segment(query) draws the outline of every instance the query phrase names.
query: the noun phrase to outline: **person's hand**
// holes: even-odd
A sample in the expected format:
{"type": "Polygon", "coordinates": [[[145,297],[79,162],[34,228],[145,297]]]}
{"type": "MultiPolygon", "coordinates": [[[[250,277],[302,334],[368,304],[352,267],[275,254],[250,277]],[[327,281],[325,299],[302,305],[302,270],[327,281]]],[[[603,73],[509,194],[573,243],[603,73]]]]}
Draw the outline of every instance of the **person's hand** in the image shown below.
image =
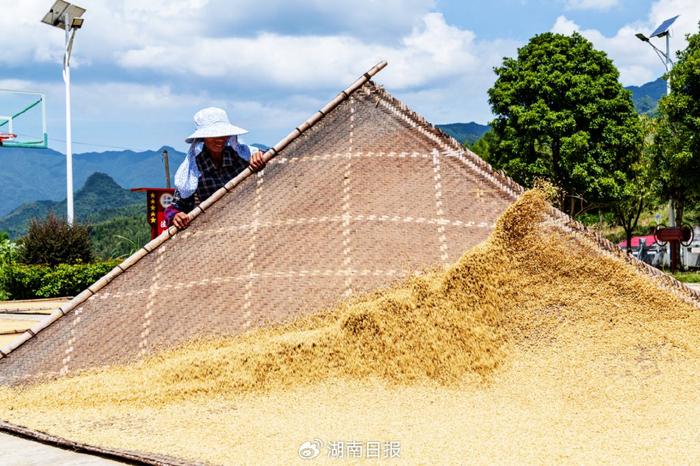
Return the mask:
{"type": "Polygon", "coordinates": [[[182,229],[186,228],[189,224],[190,223],[190,219],[189,215],[183,212],[178,212],[173,218],[172,222],[178,229],[182,229]]]}
{"type": "Polygon", "coordinates": [[[263,152],[259,151],[255,151],[251,156],[250,164],[250,168],[255,172],[259,171],[265,167],[265,162],[263,156],[263,152]]]}

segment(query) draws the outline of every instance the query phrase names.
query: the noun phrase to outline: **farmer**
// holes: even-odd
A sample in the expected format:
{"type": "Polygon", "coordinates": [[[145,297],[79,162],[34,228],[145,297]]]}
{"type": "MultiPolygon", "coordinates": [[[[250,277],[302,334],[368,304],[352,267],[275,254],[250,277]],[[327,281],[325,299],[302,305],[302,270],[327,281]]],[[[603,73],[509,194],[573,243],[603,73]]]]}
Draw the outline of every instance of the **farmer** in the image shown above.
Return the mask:
{"type": "Polygon", "coordinates": [[[188,213],[197,205],[203,201],[248,167],[253,171],[260,171],[265,165],[262,152],[238,141],[238,136],[248,131],[231,124],[225,111],[219,108],[210,107],[198,111],[194,116],[196,131],[185,140],[191,144],[187,156],[175,174],[175,192],[172,204],[166,209],[165,215],[168,226],[173,225],[181,229],[186,227],[190,221],[188,213]]]}

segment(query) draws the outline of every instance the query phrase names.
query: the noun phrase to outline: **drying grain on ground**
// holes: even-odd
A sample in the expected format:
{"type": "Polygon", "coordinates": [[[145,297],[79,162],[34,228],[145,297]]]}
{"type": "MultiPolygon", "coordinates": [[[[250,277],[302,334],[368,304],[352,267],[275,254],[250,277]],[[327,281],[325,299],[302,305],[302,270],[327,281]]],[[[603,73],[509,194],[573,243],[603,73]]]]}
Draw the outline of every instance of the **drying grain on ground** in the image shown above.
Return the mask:
{"type": "MultiPolygon", "coordinates": [[[[400,441],[403,463],[450,464],[499,462],[542,463],[700,462],[700,384],[696,376],[700,368],[700,322],[697,309],[618,258],[605,254],[591,242],[572,235],[548,217],[543,193],[531,190],[506,211],[488,241],[466,252],[459,262],[448,269],[423,273],[399,284],[292,323],[215,341],[197,341],[128,366],[114,367],[19,388],[0,390],[0,418],[89,444],[163,454],[215,464],[289,464],[300,461],[296,450],[304,440],[400,441]]],[[[343,461],[323,456],[315,461],[336,464],[343,461]]]]}

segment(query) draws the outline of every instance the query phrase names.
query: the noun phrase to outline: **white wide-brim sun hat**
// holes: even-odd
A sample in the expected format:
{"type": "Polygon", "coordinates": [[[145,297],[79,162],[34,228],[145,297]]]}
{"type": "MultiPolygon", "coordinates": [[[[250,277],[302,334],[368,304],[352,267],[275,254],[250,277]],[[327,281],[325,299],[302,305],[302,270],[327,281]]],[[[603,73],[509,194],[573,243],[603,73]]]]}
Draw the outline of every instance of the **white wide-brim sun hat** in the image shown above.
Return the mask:
{"type": "Polygon", "coordinates": [[[228,118],[226,111],[220,108],[212,107],[208,107],[199,111],[194,115],[194,119],[196,130],[184,141],[191,143],[198,139],[213,137],[234,136],[245,134],[249,131],[231,124],[228,118]]]}

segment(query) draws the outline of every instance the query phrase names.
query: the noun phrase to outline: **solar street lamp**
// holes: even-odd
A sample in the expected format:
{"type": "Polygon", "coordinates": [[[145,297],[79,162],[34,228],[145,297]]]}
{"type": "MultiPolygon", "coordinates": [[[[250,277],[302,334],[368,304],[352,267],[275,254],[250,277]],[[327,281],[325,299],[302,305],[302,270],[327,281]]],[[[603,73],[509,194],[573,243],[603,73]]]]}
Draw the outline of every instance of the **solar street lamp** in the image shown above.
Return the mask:
{"type": "MultiPolygon", "coordinates": [[[[668,77],[667,79],[666,94],[670,96],[671,90],[671,78],[668,74],[671,69],[673,63],[670,52],[670,28],[679,16],[679,14],[662,22],[648,38],[642,33],[634,34],[638,39],[649,44],[660,59],[664,65],[668,77]],[[653,44],[650,39],[655,37],[660,38],[665,36],[666,42],[666,49],[665,53],[653,44]]],[[[672,199],[669,202],[669,227],[675,227],[675,215],[672,199]]]]}
{"type": "Polygon", "coordinates": [[[73,188],[72,147],[71,110],[70,85],[70,59],[76,31],[82,27],[84,20],[82,17],[86,10],[80,7],[61,0],[56,0],[52,7],[42,20],[43,23],[65,30],[65,47],[63,63],[63,77],[65,85],[66,103],[66,163],[67,173],[66,177],[67,183],[67,223],[72,226],[74,221],[73,188]]]}

